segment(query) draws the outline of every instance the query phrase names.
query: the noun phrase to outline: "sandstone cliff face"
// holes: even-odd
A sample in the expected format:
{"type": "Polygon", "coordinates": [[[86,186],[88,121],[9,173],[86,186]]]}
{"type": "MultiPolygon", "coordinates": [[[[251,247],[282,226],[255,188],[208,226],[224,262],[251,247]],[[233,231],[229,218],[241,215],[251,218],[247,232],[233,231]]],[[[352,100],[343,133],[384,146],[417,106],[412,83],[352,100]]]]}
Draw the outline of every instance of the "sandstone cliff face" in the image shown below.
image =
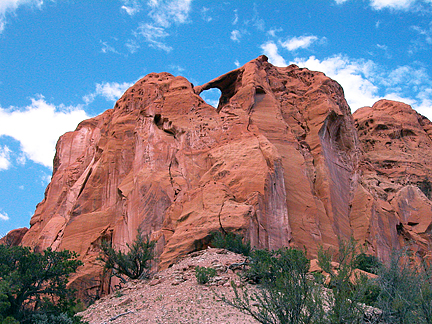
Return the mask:
{"type": "Polygon", "coordinates": [[[367,224],[366,219],[370,226],[364,226],[362,232],[358,232],[357,238],[361,240],[366,237],[369,243],[376,248],[377,254],[384,258],[390,247],[398,247],[412,242],[412,249],[419,251],[419,256],[423,257],[429,253],[430,236],[432,225],[432,206],[431,202],[432,184],[430,180],[432,176],[432,143],[431,139],[432,131],[432,124],[429,120],[417,113],[409,106],[403,103],[385,100],[381,100],[371,107],[364,107],[353,113],[364,152],[364,157],[361,169],[363,173],[362,183],[359,187],[360,195],[367,195],[367,205],[352,217],[354,222],[367,224]],[[389,241],[383,242],[382,236],[390,237],[389,241]]]}
{"type": "Polygon", "coordinates": [[[149,74],[125,92],[114,108],[97,117],[82,122],[75,131],[64,135],[58,141],[52,180],[47,188],[44,200],[39,204],[21,243],[39,249],[47,248],[76,250],[86,264],[74,279],[74,284],[86,288],[89,295],[106,291],[97,259],[101,240],[107,239],[120,248],[134,239],[138,228],[156,240],[161,268],[167,267],[183,255],[206,246],[210,232],[222,229],[242,233],[255,247],[272,249],[284,246],[306,247],[310,256],[315,256],[319,246],[337,247],[338,237],[347,238],[354,235],[371,252],[385,259],[393,247],[398,247],[407,239],[413,239],[419,252],[426,253],[431,217],[428,151],[431,141],[432,124],[404,104],[386,101],[379,102],[373,107],[363,108],[356,112],[354,121],[339,84],[319,72],[313,72],[293,65],[283,68],[273,67],[264,55],[241,67],[196,88],[183,77],[175,77],[167,73],[149,74]],[[217,109],[204,102],[198,94],[210,88],[219,88],[222,94],[217,109]]]}

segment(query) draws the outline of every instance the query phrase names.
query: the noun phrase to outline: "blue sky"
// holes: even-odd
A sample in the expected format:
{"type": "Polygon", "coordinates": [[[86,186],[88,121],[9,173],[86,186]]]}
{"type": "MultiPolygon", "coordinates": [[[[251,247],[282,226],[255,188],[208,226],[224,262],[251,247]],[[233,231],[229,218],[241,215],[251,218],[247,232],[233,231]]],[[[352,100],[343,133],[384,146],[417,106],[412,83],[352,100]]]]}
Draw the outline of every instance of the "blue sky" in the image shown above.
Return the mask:
{"type": "MultiPolygon", "coordinates": [[[[55,144],[59,136],[74,129],[81,120],[97,115],[114,106],[115,102],[130,85],[148,73],[166,71],[176,75],[183,75],[195,84],[202,84],[247,62],[265,53],[271,62],[278,66],[294,63],[302,67],[322,71],[339,82],[343,87],[352,111],[385,98],[403,101],[411,105],[422,114],[432,119],[432,73],[431,69],[432,29],[432,0],[301,0],[277,1],[133,0],[0,0],[0,236],[15,228],[28,225],[37,203],[41,201],[52,170],[55,144]]],[[[218,94],[216,90],[203,92],[204,99],[211,104],[217,102],[218,94]]]]}

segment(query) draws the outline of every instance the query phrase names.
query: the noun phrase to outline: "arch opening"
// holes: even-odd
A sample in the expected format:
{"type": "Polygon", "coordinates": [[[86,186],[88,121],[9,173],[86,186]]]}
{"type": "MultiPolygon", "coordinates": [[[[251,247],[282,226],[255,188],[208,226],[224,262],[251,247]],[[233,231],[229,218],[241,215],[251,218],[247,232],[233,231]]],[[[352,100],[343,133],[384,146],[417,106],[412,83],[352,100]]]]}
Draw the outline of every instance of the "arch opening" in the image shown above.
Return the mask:
{"type": "Polygon", "coordinates": [[[208,104],[216,109],[218,108],[220,99],[222,94],[220,90],[217,88],[210,88],[212,89],[205,90],[200,94],[201,98],[208,104]]]}

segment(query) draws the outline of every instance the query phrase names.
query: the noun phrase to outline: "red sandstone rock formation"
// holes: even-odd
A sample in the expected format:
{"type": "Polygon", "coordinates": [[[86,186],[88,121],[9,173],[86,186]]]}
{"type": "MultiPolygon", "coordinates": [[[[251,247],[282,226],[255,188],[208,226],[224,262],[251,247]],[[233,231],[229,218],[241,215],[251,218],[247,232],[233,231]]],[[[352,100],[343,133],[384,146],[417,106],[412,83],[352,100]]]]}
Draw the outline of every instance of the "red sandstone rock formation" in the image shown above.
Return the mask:
{"type": "Polygon", "coordinates": [[[1,238],[0,239],[0,244],[15,246],[20,244],[24,235],[28,232],[28,228],[24,227],[25,228],[21,228],[15,229],[11,231],[5,236],[1,238]]]}
{"type": "Polygon", "coordinates": [[[358,231],[356,238],[361,240],[366,239],[370,245],[374,246],[379,256],[384,257],[390,248],[411,244],[413,249],[419,251],[419,256],[424,257],[430,249],[432,222],[432,202],[430,201],[432,192],[432,149],[432,123],[426,118],[417,113],[409,106],[403,103],[385,100],[381,100],[371,107],[365,107],[358,110],[353,114],[355,119],[362,147],[365,153],[361,169],[363,176],[358,190],[365,196],[363,208],[352,218],[354,222],[365,224],[362,231],[358,231]],[[390,238],[384,242],[382,236],[390,238]]]}
{"type": "Polygon", "coordinates": [[[181,256],[208,245],[209,232],[221,229],[242,233],[255,247],[272,249],[284,246],[306,247],[310,256],[315,256],[319,246],[337,247],[339,238],[354,236],[371,252],[384,259],[394,247],[399,247],[407,239],[415,240],[418,251],[424,253],[427,249],[431,218],[429,153],[425,150],[431,146],[432,124],[404,104],[380,100],[373,108],[363,108],[356,112],[354,121],[339,84],[319,72],[313,72],[293,65],[283,68],[272,66],[263,55],[241,67],[196,88],[183,77],[175,77],[167,73],[149,74],[125,92],[114,108],[97,117],[82,122],[75,131],[63,135],[58,142],[52,179],[21,243],[39,249],[49,248],[77,250],[85,263],[73,284],[85,286],[90,294],[102,289],[101,268],[97,260],[101,239],[110,239],[119,249],[134,239],[138,228],[155,239],[161,267],[167,267],[181,256]],[[204,102],[198,94],[210,88],[219,88],[222,94],[217,109],[204,102]]]}

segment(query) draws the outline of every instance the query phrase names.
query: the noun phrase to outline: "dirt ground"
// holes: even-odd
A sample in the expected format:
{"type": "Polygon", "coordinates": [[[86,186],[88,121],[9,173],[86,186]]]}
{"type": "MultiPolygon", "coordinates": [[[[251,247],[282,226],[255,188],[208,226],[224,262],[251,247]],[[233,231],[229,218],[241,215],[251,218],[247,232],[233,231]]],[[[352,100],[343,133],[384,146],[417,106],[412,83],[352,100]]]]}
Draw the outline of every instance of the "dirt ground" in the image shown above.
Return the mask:
{"type": "Polygon", "coordinates": [[[241,324],[258,323],[251,317],[228,305],[218,297],[224,295],[228,298],[233,298],[233,290],[230,284],[231,280],[239,286],[240,280],[234,270],[228,269],[230,265],[243,262],[246,257],[223,249],[210,248],[192,254],[170,268],[155,274],[150,281],[132,281],[116,292],[97,301],[81,314],[90,324],[151,323],[201,323],[216,323],[220,324],[231,323],[241,324]],[[198,284],[195,275],[195,266],[214,268],[217,272],[217,276],[209,283],[205,285],[198,284]]]}

